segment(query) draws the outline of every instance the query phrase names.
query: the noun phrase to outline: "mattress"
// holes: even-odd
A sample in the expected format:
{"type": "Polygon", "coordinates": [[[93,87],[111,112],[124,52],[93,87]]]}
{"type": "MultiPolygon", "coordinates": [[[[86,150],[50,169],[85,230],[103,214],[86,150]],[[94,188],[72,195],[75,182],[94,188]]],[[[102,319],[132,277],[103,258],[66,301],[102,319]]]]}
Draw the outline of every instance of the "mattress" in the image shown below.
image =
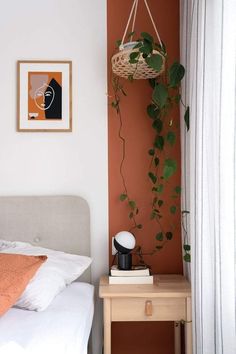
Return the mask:
{"type": "Polygon", "coordinates": [[[15,308],[11,308],[7,313],[0,318],[0,354],[40,354],[44,353],[67,354],[86,354],[89,335],[91,328],[94,310],[94,287],[86,283],[75,282],[70,285],[57,296],[46,310],[41,312],[29,311],[15,308]]]}

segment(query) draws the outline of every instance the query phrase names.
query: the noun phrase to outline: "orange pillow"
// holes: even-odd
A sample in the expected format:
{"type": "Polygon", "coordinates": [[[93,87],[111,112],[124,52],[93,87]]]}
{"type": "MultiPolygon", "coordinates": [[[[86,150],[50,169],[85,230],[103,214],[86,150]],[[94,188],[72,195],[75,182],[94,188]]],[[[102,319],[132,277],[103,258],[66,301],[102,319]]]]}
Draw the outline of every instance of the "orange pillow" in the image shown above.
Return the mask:
{"type": "Polygon", "coordinates": [[[0,256],[0,315],[4,314],[8,309],[14,305],[25,289],[27,285],[31,279],[35,274],[40,266],[47,260],[47,256],[30,256],[26,255],[14,254],[1,253],[0,256]]]}

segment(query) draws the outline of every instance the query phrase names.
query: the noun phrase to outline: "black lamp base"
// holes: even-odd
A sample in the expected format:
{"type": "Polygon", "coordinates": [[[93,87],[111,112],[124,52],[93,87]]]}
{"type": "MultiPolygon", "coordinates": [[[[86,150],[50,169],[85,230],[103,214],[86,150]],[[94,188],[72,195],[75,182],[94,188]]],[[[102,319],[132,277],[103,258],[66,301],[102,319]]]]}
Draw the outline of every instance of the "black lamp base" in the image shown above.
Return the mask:
{"type": "Polygon", "coordinates": [[[128,253],[129,254],[118,253],[118,269],[123,270],[130,270],[132,267],[132,254],[128,253]]]}

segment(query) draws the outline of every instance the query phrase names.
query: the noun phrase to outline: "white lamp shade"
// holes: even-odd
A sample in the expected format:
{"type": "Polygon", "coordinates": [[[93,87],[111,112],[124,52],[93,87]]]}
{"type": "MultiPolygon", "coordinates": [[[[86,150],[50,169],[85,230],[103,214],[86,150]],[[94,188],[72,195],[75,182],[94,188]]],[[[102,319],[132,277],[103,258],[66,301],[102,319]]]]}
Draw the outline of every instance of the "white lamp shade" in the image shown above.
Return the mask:
{"type": "Polygon", "coordinates": [[[134,249],[136,241],[135,238],[132,233],[131,233],[127,231],[121,231],[115,235],[115,239],[118,244],[123,247],[129,250],[130,250],[134,249]]]}

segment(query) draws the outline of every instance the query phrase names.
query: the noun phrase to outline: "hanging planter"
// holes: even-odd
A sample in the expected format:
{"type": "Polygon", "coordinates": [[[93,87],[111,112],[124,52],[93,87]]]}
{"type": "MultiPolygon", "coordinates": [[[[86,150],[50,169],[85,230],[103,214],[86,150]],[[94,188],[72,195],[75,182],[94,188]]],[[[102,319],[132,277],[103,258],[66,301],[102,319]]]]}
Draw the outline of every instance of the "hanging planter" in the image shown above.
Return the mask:
{"type": "Polygon", "coordinates": [[[114,55],[111,60],[113,73],[121,77],[128,79],[151,79],[155,78],[163,73],[165,69],[165,57],[164,55],[165,51],[150,10],[146,0],[144,2],[157,37],[159,44],[154,43],[151,36],[146,37],[144,32],[142,38],[137,41],[133,41],[133,36],[139,0],[134,0],[129,17],[119,49],[119,52],[114,55]],[[133,21],[130,39],[130,42],[124,43],[132,17],[133,17],[133,21]]]}

